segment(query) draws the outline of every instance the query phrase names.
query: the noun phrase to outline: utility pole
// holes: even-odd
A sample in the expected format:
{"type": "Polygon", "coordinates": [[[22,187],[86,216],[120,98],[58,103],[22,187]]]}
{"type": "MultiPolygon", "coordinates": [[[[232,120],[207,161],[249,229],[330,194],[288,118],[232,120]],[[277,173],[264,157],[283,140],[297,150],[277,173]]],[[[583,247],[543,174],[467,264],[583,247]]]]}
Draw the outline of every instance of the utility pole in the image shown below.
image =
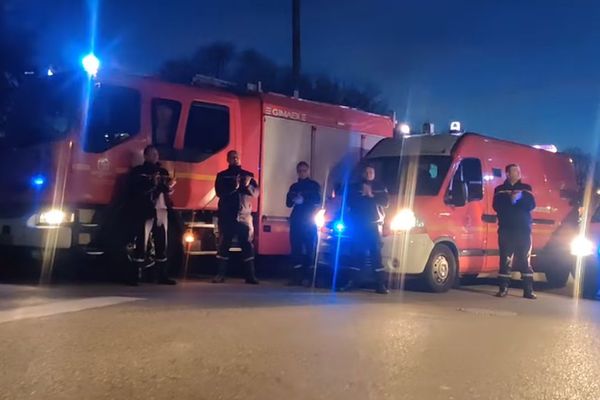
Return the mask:
{"type": "Polygon", "coordinates": [[[300,72],[301,70],[301,57],[300,14],[300,0],[292,0],[292,58],[293,56],[292,65],[293,79],[294,97],[299,97],[300,72]]]}

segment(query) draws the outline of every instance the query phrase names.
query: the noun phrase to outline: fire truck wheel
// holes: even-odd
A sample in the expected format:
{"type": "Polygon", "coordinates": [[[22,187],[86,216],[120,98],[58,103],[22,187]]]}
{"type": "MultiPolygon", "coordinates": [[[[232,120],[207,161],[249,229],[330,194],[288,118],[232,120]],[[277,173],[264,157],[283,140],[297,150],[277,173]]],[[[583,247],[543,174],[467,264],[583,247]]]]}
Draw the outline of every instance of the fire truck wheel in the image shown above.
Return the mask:
{"type": "Polygon", "coordinates": [[[571,273],[570,268],[566,267],[562,268],[550,269],[545,271],[546,279],[550,287],[555,288],[561,288],[566,286],[570,273],[571,273]]]}
{"type": "Polygon", "coordinates": [[[423,279],[427,289],[430,291],[439,293],[448,291],[455,283],[456,275],[456,260],[452,251],[448,246],[441,244],[435,246],[431,253],[423,274],[423,279]]]}

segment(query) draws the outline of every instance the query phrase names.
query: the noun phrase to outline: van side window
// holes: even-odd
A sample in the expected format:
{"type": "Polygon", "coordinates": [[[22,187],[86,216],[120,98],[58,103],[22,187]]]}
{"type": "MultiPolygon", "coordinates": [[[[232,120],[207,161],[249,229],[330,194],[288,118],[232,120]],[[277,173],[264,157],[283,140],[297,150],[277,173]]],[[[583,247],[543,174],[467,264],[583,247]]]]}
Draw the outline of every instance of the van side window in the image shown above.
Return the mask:
{"type": "Polygon", "coordinates": [[[482,165],[480,160],[475,158],[466,158],[461,161],[451,182],[446,197],[447,202],[454,205],[461,206],[468,202],[477,201],[483,199],[483,180],[482,165]]]}
{"type": "Polygon", "coordinates": [[[502,176],[502,170],[499,168],[493,168],[492,170],[494,178],[501,178],[502,176]]]}
{"type": "Polygon", "coordinates": [[[461,163],[463,175],[463,181],[467,183],[468,191],[468,201],[475,201],[483,199],[483,188],[482,165],[480,159],[471,158],[467,158],[469,159],[464,159],[461,163]]]}
{"type": "Polygon", "coordinates": [[[163,160],[176,160],[176,151],[174,148],[177,129],[181,113],[182,106],[180,102],[172,100],[159,98],[152,99],[152,139],[153,143],[158,149],[163,160]]]}

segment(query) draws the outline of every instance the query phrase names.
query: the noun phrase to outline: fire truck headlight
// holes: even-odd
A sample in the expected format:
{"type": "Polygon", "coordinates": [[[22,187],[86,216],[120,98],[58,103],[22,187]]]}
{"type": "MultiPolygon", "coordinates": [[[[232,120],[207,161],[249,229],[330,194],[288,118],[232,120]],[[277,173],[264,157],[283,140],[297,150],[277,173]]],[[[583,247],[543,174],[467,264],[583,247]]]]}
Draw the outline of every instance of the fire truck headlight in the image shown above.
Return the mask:
{"type": "Polygon", "coordinates": [[[314,222],[317,228],[320,229],[325,225],[325,210],[323,209],[321,209],[315,213],[314,218],[314,222]]]}
{"type": "Polygon", "coordinates": [[[593,254],[595,245],[592,241],[583,236],[578,236],[572,240],[570,247],[572,255],[579,257],[585,257],[593,254]]]}
{"type": "Polygon", "coordinates": [[[93,76],[97,75],[100,65],[100,60],[92,53],[91,53],[87,55],[82,59],[82,66],[89,76],[93,76]]]}
{"type": "Polygon", "coordinates": [[[190,244],[194,242],[195,241],[195,237],[193,233],[191,232],[186,232],[183,237],[184,242],[188,244],[190,244]]]}
{"type": "Polygon", "coordinates": [[[39,225],[57,226],[61,225],[65,223],[72,222],[73,218],[73,214],[69,214],[64,211],[60,209],[51,209],[40,213],[39,218],[39,225]]]}
{"type": "Polygon", "coordinates": [[[417,219],[413,211],[409,209],[403,209],[396,214],[392,219],[390,225],[390,229],[395,232],[402,231],[408,231],[414,228],[418,225],[417,219]]]}

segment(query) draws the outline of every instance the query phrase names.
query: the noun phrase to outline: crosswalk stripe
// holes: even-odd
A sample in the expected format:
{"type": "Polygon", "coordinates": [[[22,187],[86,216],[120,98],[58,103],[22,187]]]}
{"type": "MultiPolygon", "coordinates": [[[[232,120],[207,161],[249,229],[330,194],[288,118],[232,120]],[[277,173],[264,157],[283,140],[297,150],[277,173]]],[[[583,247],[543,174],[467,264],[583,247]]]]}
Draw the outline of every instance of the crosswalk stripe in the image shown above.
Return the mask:
{"type": "Polygon", "coordinates": [[[90,309],[110,306],[135,301],[144,300],[144,298],[116,296],[108,296],[106,297],[95,297],[78,299],[54,301],[48,303],[0,311],[0,324],[8,322],[56,315],[59,314],[70,313],[90,309]]]}

